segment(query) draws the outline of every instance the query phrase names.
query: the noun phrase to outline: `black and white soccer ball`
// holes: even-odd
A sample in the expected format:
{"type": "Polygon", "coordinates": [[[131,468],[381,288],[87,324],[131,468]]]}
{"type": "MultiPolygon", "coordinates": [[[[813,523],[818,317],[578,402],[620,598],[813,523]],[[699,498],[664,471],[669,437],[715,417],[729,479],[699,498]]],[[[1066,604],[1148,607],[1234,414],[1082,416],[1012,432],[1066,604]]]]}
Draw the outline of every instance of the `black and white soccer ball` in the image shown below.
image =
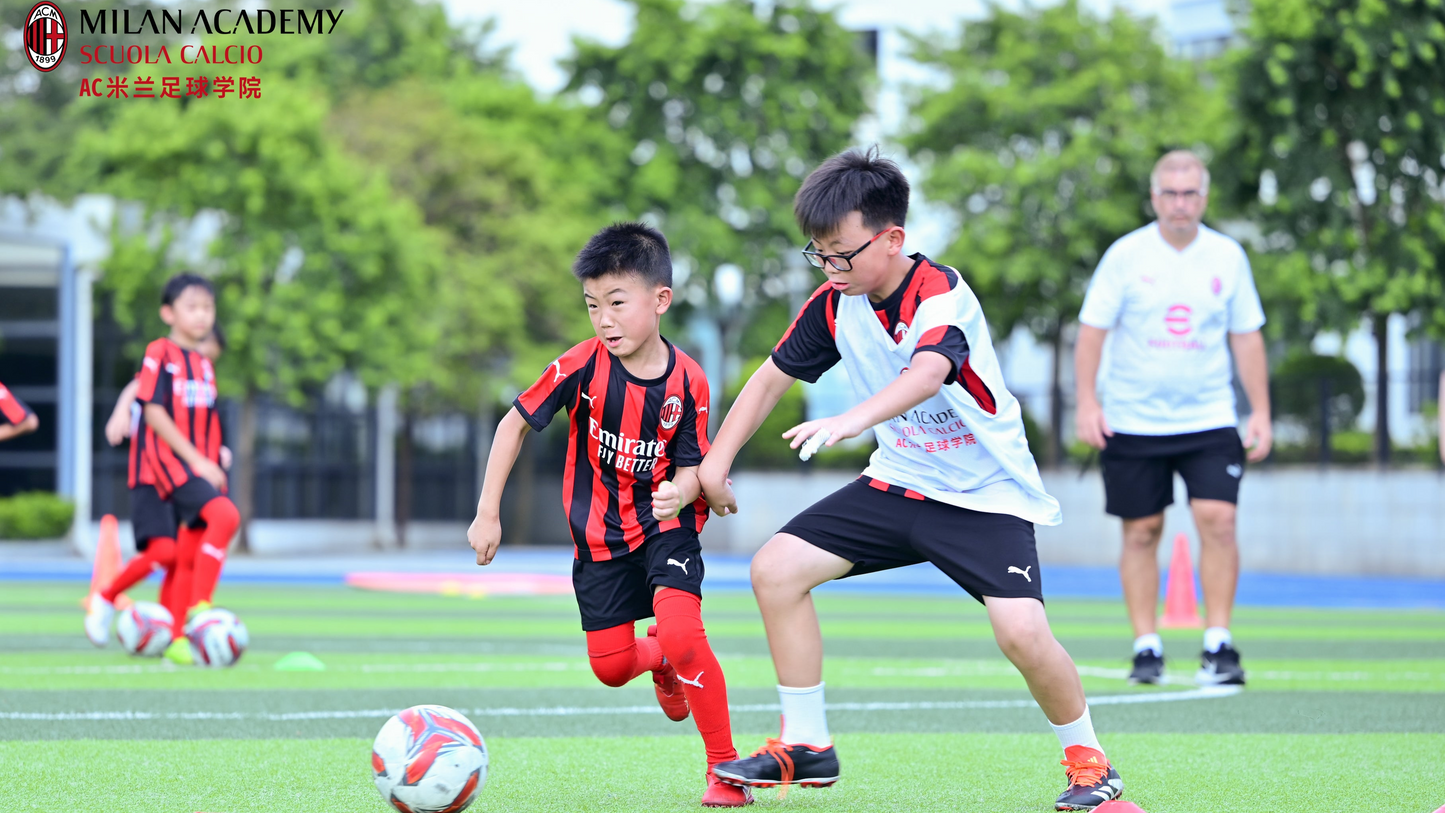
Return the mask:
{"type": "Polygon", "coordinates": [[[418,705],[405,710],[388,720],[375,738],[372,754],[373,777],[380,794],[398,813],[461,813],[476,799],[487,779],[488,753],[480,732],[464,715],[452,709],[436,705],[418,705]]]}

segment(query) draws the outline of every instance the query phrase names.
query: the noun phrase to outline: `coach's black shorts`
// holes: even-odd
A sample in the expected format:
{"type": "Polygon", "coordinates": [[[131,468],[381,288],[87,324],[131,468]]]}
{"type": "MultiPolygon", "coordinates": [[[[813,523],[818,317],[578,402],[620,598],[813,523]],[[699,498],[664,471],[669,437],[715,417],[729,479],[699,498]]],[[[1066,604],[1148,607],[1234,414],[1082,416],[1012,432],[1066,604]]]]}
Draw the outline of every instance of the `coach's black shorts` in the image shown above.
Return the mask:
{"type": "Polygon", "coordinates": [[[656,587],[672,587],[700,596],[704,572],[699,536],[695,530],[679,528],[658,534],[627,555],[604,561],[575,560],[573,566],[573,583],[584,632],[602,630],[653,616],[653,595],[656,587]]]}
{"type": "Polygon", "coordinates": [[[1027,597],[1043,601],[1033,524],[1017,516],[976,511],[940,502],[881,491],[862,477],[811,506],[788,523],[780,532],[794,535],[819,548],[846,559],[855,565],[844,578],[929,561],[981,603],[985,596],[1002,598],[1027,597]]]}
{"type": "Polygon", "coordinates": [[[145,551],[150,540],[156,538],[169,538],[173,540],[177,537],[178,520],[174,506],[161,498],[154,485],[138,485],[130,490],[131,520],[137,551],[145,551]]]}
{"type": "Polygon", "coordinates": [[[1100,458],[1106,494],[1106,513],[1126,519],[1134,519],[1157,515],[1173,502],[1173,476],[1176,471],[1183,477],[1190,499],[1209,499],[1237,503],[1239,484],[1244,471],[1245,457],[1242,442],[1235,427],[1176,435],[1150,436],[1116,433],[1108,438],[1100,458]]]}
{"type": "Polygon", "coordinates": [[[208,481],[198,476],[193,476],[172,492],[170,499],[181,522],[189,527],[196,528],[204,527],[206,523],[198,518],[203,507],[213,499],[224,496],[217,488],[208,481]]]}

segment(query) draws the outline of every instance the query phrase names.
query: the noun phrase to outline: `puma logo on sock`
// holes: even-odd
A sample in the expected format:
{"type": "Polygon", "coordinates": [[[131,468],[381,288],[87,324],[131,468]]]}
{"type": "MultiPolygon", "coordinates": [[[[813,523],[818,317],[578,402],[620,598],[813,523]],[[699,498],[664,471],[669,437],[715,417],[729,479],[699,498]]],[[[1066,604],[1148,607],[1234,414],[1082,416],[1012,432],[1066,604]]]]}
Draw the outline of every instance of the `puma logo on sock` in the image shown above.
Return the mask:
{"type": "Polygon", "coordinates": [[[225,550],[216,547],[208,543],[203,542],[200,547],[200,551],[218,560],[223,561],[226,554],[225,550]]]}
{"type": "Polygon", "coordinates": [[[700,689],[705,688],[701,682],[701,678],[705,671],[700,670],[696,678],[690,680],[684,677],[679,673],[677,676],[677,680],[688,685],[690,685],[700,689]]]}

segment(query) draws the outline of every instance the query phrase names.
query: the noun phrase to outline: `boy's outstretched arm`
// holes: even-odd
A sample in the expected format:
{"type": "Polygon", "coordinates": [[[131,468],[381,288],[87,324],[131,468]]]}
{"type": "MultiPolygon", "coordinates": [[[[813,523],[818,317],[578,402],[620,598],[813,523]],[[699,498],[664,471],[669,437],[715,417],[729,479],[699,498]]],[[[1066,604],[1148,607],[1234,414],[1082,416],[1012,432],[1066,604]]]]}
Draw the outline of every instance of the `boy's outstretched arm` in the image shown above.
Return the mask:
{"type": "Polygon", "coordinates": [[[105,436],[111,446],[118,446],[130,435],[131,410],[136,400],[136,395],[139,388],[139,379],[133,379],[120,393],[112,413],[105,426],[105,436]]]}
{"type": "Polygon", "coordinates": [[[841,415],[804,422],[784,433],[782,437],[791,439],[791,448],[797,448],[815,434],[824,431],[828,432],[824,445],[831,446],[842,439],[854,437],[878,424],[903,414],[938,393],[946,380],[953,374],[954,362],[939,352],[918,352],[912,359],[910,365],[889,385],[871,397],[841,415]]]}
{"type": "Polygon", "coordinates": [[[500,504],[506,482],[518,456],[524,439],[531,428],[514,406],[502,418],[494,435],[475,518],[468,531],[468,542],[476,553],[477,565],[486,565],[492,562],[501,539],[500,504]]]}
{"type": "Polygon", "coordinates": [[[201,453],[181,432],[164,406],[154,403],[147,403],[144,407],[143,415],[146,422],[154,431],[157,437],[185,462],[196,475],[209,482],[218,489],[224,489],[228,479],[221,467],[201,453]]]}
{"type": "Polygon", "coordinates": [[[750,378],[729,411],[697,473],[703,493],[712,509],[720,516],[737,512],[737,505],[727,476],[737,454],[756,431],[796,379],[781,371],[769,357],[750,378]]]}

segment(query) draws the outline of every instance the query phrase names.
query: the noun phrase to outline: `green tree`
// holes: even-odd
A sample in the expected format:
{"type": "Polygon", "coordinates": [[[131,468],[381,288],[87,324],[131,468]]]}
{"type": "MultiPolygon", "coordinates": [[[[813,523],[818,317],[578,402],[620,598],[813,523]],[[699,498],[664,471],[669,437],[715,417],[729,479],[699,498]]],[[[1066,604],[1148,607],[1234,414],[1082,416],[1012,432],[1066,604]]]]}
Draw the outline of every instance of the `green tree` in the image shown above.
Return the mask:
{"type": "MultiPolygon", "coordinates": [[[[624,138],[631,163],[613,191],[612,200],[632,216],[650,213],[665,228],[676,263],[689,273],[678,291],[680,312],[696,307],[725,316],[708,298],[715,270],[730,263],[743,271],[742,320],[757,306],[805,293],[806,279],[795,272],[801,240],[792,219],[790,202],[808,169],[848,145],[853,125],[866,109],[865,93],[870,67],[857,35],[841,27],[832,12],[819,10],[807,2],[756,4],[742,0],[689,4],[674,0],[634,0],[637,22],[629,42],[617,47],[578,40],[566,90],[624,138]]],[[[729,330],[729,343],[735,345],[741,329],[729,330]]]]}
{"type": "Polygon", "coordinates": [[[410,200],[396,197],[383,177],[343,151],[328,133],[324,99],[277,83],[251,104],[157,102],[126,107],[105,130],[80,135],[74,170],[94,179],[98,188],[144,208],[137,227],[120,233],[119,248],[107,263],[102,285],[115,294],[115,319],[126,327],[151,308],[139,306],[138,298],[184,262],[165,235],[208,221],[218,226],[200,267],[217,283],[219,313],[226,324],[231,347],[220,363],[219,379],[223,390],[240,396],[238,504],[249,518],[253,494],[256,399],[261,394],[281,395],[299,403],[340,370],[350,370],[369,385],[413,381],[436,339],[435,325],[423,316],[435,303],[435,285],[443,254],[441,240],[425,226],[410,200]]]}
{"type": "Polygon", "coordinates": [[[995,6],[986,19],[967,22],[953,44],[914,36],[914,58],[947,74],[946,88],[920,90],[911,108],[919,124],[903,141],[926,167],[923,190],[929,198],[948,204],[961,219],[960,233],[941,258],[954,261],[985,304],[993,330],[1002,339],[1020,325],[1054,350],[1050,392],[1051,414],[1047,462],[1062,461],[1063,410],[1060,382],[1066,329],[1076,320],[1087,284],[1100,257],[1113,241],[1152,219],[1148,206],[1149,172],[1161,153],[1178,146],[1206,149],[1218,117],[1218,101],[1202,85],[1192,66],[1168,57],[1158,43],[1155,27],[1120,10],[1101,18],[1070,0],[1057,6],[1011,11],[995,6]]]}
{"type": "Polygon", "coordinates": [[[1272,271],[1298,296],[1297,322],[1312,328],[1353,329],[1362,314],[1372,322],[1377,345],[1375,459],[1382,464],[1389,460],[1387,320],[1394,313],[1416,313],[1435,334],[1445,336],[1445,294],[1440,257],[1445,256],[1445,212],[1441,206],[1441,157],[1445,150],[1445,5],[1437,0],[1279,0],[1253,4],[1248,47],[1235,59],[1236,109],[1241,120],[1238,142],[1230,152],[1245,170],[1238,198],[1258,200],[1254,210],[1274,254],[1272,271]]]}

